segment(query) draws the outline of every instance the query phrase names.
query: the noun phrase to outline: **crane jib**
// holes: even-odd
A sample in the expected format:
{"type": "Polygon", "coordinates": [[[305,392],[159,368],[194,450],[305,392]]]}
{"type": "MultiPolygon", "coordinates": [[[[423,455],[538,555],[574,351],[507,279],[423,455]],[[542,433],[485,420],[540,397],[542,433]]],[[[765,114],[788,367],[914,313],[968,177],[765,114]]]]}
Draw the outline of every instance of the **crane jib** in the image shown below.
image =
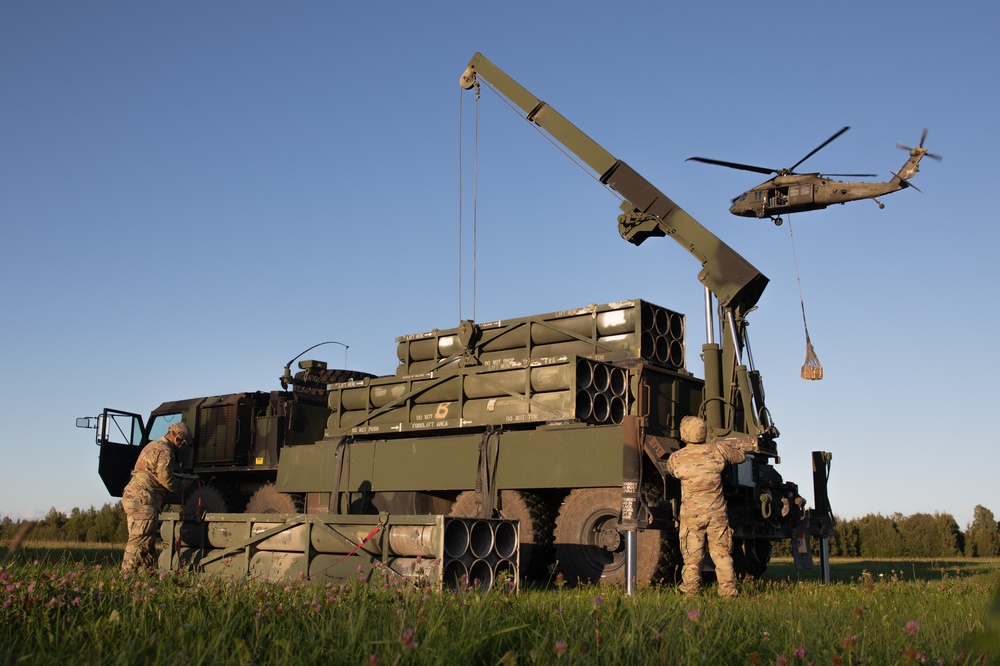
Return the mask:
{"type": "Polygon", "coordinates": [[[476,53],[461,78],[461,86],[467,89],[475,86],[477,77],[482,77],[498,92],[523,111],[528,119],[546,131],[563,146],[595,171],[602,182],[612,188],[626,199],[619,221],[619,230],[623,238],[639,246],[648,237],[670,236],[703,264],[698,278],[716,297],[721,305],[745,313],[757,303],[769,280],[745,259],[702,225],[651,183],[625,163],[617,159],[552,107],[535,96],[481,54],[476,53]]]}

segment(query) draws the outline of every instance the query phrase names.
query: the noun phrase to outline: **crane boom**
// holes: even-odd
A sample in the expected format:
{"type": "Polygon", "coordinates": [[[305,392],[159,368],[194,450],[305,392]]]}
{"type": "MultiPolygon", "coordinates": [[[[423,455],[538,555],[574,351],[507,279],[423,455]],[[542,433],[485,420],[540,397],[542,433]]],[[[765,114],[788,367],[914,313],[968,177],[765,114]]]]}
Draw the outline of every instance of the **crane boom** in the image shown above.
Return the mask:
{"type": "Polygon", "coordinates": [[[480,53],[475,53],[461,79],[462,87],[468,89],[477,85],[477,77],[482,78],[524,112],[527,119],[541,127],[594,171],[601,182],[612,188],[625,199],[619,219],[619,231],[623,238],[638,246],[649,237],[670,236],[703,265],[698,278],[716,297],[721,305],[740,313],[746,313],[756,304],[769,280],[746,260],[696,220],[666,195],[624,162],[617,159],[548,104],[541,101],[480,53]]]}

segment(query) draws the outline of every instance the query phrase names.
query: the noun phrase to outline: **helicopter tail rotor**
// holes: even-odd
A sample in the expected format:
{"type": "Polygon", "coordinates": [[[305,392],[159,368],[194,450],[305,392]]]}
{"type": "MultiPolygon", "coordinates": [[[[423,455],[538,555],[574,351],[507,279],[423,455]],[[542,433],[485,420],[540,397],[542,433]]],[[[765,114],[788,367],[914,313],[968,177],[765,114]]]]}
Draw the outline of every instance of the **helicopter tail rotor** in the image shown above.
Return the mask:
{"type": "Polygon", "coordinates": [[[901,142],[896,143],[898,148],[908,151],[913,156],[920,154],[938,161],[942,161],[942,156],[928,152],[924,147],[924,143],[929,131],[926,127],[923,131],[919,144],[916,148],[909,147],[901,142]]]}

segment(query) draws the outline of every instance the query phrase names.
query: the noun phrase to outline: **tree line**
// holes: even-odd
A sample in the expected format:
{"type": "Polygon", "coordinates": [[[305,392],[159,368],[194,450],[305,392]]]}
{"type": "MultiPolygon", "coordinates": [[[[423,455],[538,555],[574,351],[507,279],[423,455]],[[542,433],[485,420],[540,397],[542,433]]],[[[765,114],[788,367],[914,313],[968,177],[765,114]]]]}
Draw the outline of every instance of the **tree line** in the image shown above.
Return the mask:
{"type": "MultiPolygon", "coordinates": [[[[127,527],[125,514],[120,502],[106,504],[98,510],[93,507],[86,509],[73,508],[69,515],[52,507],[44,518],[36,522],[28,537],[31,541],[44,541],[94,543],[124,543],[128,537],[127,527]]],[[[0,540],[11,540],[27,521],[19,520],[15,521],[5,515],[0,521],[0,540]]]]}
{"type": "MultiPolygon", "coordinates": [[[[898,513],[887,516],[873,513],[860,518],[837,519],[829,545],[830,556],[873,558],[915,557],[1000,557],[1000,527],[992,511],[981,505],[974,508],[973,521],[962,531],[953,516],[946,513],[902,515],[898,513]]],[[[44,541],[103,543],[123,543],[128,539],[125,515],[120,503],[106,504],[99,509],[73,509],[69,515],[52,508],[44,518],[36,523],[29,536],[29,540],[44,541]]],[[[0,540],[10,541],[26,521],[15,521],[5,516],[0,521],[0,540]]],[[[775,543],[774,555],[791,555],[790,542],[784,541],[775,543]]]]}
{"type": "MultiPolygon", "coordinates": [[[[1000,557],[1000,527],[992,511],[981,505],[976,505],[972,522],[962,531],[952,515],[947,513],[918,513],[907,516],[897,513],[889,515],[873,514],[851,519],[835,519],[834,533],[829,540],[829,552],[830,556],[874,558],[919,557],[1000,557]]],[[[773,549],[774,555],[791,555],[790,542],[778,542],[773,549]]],[[[818,545],[814,538],[812,545],[815,555],[818,545]]]]}

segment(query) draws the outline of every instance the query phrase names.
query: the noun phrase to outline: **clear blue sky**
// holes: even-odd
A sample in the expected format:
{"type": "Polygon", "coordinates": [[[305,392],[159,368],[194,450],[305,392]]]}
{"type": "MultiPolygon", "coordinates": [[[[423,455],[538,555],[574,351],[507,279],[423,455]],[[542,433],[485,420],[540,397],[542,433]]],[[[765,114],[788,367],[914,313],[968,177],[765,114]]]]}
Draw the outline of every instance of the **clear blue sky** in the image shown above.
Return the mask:
{"type": "MultiPolygon", "coordinates": [[[[948,512],[964,527],[978,503],[1000,513],[998,438],[991,416],[1000,396],[996,306],[998,87],[997,3],[602,3],[590,2],[416,3],[248,2],[172,3],[11,1],[0,4],[0,312],[1,514],[20,518],[112,502],[98,476],[93,431],[75,429],[73,419],[111,407],[147,413],[162,401],[246,390],[275,390],[284,363],[312,344],[333,339],[348,345],[348,366],[380,374],[394,372],[396,336],[458,325],[459,316],[487,321],[638,297],[688,314],[688,365],[697,367],[703,332],[697,262],[668,238],[633,247],[616,235],[617,201],[487,92],[480,101],[476,250],[473,264],[471,150],[464,157],[462,299],[459,308],[459,117],[463,102],[465,148],[473,145],[474,100],[459,90],[458,77],[478,50],[657,185],[772,280],[750,322],[754,356],[780,436],[781,472],[812,498],[809,451],[832,450],[831,498],[836,514],[948,512]],[[873,172],[884,180],[906,160],[896,141],[914,144],[928,126],[927,146],[945,160],[925,160],[912,189],[884,197],[884,211],[868,200],[792,218],[810,337],[826,373],[821,383],[800,380],[805,343],[789,227],[730,216],[729,199],[764,179],[759,175],[684,161],[694,154],[776,168],[790,166],[845,124],[853,128],[799,168],[834,173],[873,172]]],[[[322,357],[340,367],[345,349],[328,345],[322,357]]]]}

